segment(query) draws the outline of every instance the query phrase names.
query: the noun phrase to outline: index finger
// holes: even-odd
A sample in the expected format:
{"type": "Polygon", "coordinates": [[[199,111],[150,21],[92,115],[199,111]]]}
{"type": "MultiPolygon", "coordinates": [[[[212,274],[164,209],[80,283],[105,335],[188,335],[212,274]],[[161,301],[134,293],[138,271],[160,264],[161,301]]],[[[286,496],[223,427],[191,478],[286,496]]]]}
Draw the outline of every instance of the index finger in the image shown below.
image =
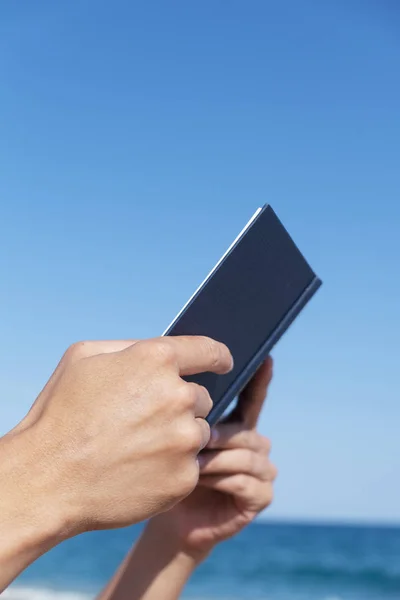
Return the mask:
{"type": "Polygon", "coordinates": [[[206,372],[212,372],[218,374],[225,374],[232,370],[233,366],[233,359],[229,350],[225,344],[204,336],[172,336],[164,338],[166,342],[172,345],[181,377],[206,372]]]}

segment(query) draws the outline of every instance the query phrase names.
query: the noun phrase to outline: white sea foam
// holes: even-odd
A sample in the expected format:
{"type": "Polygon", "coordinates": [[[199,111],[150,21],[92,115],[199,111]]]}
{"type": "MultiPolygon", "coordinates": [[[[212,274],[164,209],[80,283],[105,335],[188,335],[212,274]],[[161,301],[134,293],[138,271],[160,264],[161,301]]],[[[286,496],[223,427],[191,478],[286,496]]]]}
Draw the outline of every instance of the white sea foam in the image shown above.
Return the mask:
{"type": "Polygon", "coordinates": [[[56,591],[48,589],[23,587],[13,587],[4,591],[1,596],[1,600],[92,600],[93,596],[88,594],[84,594],[76,592],[72,592],[56,591]]]}
{"type": "MultiPolygon", "coordinates": [[[[13,587],[1,593],[1,600],[94,600],[94,596],[77,592],[57,591],[44,588],[13,587]]],[[[341,598],[329,596],[320,600],[341,600],[341,598]]],[[[208,597],[206,598],[197,598],[192,600],[217,600],[217,598],[212,599],[208,597]]],[[[223,598],[219,597],[218,600],[240,600],[237,598],[223,598]]],[[[275,600],[270,597],[263,600],[275,600]]],[[[262,600],[260,597],[256,600],[262,600]]]]}

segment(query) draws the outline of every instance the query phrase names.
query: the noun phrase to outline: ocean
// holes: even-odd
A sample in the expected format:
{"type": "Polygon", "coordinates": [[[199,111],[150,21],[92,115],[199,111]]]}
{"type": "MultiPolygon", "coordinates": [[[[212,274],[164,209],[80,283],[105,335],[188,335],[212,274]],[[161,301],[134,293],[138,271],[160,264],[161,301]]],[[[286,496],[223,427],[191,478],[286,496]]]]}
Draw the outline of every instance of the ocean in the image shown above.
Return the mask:
{"type": "MultiPolygon", "coordinates": [[[[258,522],[249,527],[235,538],[219,546],[194,575],[181,597],[189,600],[400,600],[400,528],[263,523],[258,522]]],[[[88,600],[93,598],[111,575],[139,533],[140,526],[121,530],[89,533],[68,541],[44,556],[28,569],[1,597],[7,600],[88,600]]]]}

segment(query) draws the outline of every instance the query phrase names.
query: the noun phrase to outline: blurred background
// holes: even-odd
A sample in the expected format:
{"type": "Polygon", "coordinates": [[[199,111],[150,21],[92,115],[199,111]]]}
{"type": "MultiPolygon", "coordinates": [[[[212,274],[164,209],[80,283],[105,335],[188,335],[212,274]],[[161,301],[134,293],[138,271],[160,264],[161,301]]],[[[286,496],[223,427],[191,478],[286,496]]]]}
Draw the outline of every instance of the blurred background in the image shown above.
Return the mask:
{"type": "MultiPolygon", "coordinates": [[[[25,414],[67,346],[76,340],[151,337],[161,333],[260,204],[270,202],[325,285],[275,349],[275,377],[260,429],[273,440],[273,459],[280,471],[274,504],[259,523],[225,545],[200,569],[187,589],[187,598],[294,600],[383,600],[400,597],[400,491],[399,391],[400,283],[400,4],[394,0],[335,0],[166,1],[24,0],[0,4],[0,311],[0,429],[3,434],[25,414]]],[[[138,530],[85,535],[56,549],[21,577],[4,597],[41,599],[91,597],[112,571],[138,530]]]]}

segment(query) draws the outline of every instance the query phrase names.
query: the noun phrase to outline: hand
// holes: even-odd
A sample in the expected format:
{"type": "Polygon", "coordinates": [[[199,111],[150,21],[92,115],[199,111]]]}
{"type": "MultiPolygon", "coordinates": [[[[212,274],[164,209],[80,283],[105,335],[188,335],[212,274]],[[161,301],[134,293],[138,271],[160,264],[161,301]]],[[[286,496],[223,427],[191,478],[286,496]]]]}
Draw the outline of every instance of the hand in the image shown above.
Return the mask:
{"type": "Polygon", "coordinates": [[[226,374],[232,367],[232,357],[224,345],[202,337],[168,337],[136,342],[91,342],[76,344],[69,349],[28,415],[9,436],[25,438],[32,453],[32,477],[35,490],[39,490],[46,506],[55,506],[66,515],[66,521],[72,534],[91,529],[123,526],[143,520],[172,506],[191,492],[197,483],[199,472],[197,454],[209,441],[209,427],[205,419],[213,404],[205,388],[182,381],[181,376],[207,371],[226,374]]]}
{"type": "Polygon", "coordinates": [[[272,485],[277,473],[276,469],[269,460],[270,442],[256,431],[257,422],[272,376],[272,360],[268,359],[241,395],[237,407],[228,420],[215,428],[213,438],[200,456],[201,474],[198,485],[193,493],[165,514],[159,515],[149,523],[149,533],[169,540],[180,550],[200,560],[205,557],[216,544],[234,535],[253,520],[257,514],[271,503],[273,495],[272,485]]]}

